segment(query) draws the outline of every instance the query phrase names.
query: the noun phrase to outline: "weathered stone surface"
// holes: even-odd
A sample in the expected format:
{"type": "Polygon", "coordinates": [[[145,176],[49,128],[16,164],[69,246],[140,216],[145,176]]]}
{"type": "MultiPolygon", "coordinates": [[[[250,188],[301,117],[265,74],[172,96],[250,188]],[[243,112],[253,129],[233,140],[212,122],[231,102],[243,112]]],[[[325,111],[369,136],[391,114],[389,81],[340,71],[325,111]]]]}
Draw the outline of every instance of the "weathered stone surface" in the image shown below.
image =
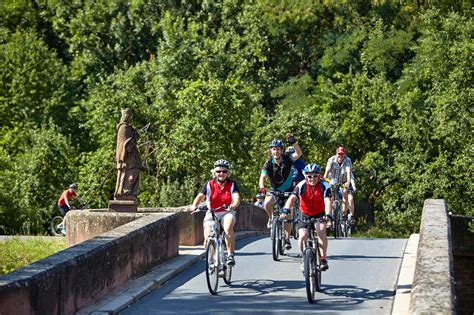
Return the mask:
{"type": "Polygon", "coordinates": [[[69,211],[67,215],[66,224],[66,228],[67,232],[66,239],[67,246],[71,246],[92,238],[101,234],[112,230],[128,223],[148,215],[144,213],[128,213],[110,212],[94,210],[83,210],[81,211],[69,211]]]}
{"type": "Polygon", "coordinates": [[[454,269],[450,236],[450,224],[447,213],[447,206],[444,200],[427,199],[424,204],[420,229],[420,238],[418,246],[417,260],[411,297],[410,308],[410,313],[415,314],[451,314],[455,312],[454,269]]]}
{"type": "Polygon", "coordinates": [[[137,200],[109,200],[108,206],[108,210],[111,212],[137,212],[138,206],[139,204],[137,200]]]}
{"type": "Polygon", "coordinates": [[[94,238],[76,245],[58,253],[4,276],[0,276],[0,314],[70,314],[98,299],[131,278],[138,276],[165,260],[172,258],[178,254],[178,237],[177,216],[173,214],[149,214],[94,238]]]}

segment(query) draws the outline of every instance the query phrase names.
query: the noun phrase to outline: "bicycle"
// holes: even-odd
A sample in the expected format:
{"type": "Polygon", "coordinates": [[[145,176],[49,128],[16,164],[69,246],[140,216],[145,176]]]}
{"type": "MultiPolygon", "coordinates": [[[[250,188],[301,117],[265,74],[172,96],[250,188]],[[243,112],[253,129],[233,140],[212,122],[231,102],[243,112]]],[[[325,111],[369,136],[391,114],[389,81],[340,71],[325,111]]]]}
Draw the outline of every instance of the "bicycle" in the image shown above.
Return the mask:
{"type": "MultiPolygon", "coordinates": [[[[52,218],[50,222],[50,231],[53,236],[66,236],[66,230],[65,221],[64,223],[65,216],[59,215],[57,215],[52,218]]],[[[78,208],[78,210],[82,210],[86,207],[87,203],[78,208]]],[[[77,208],[73,206],[71,206],[70,210],[77,210],[77,208]]]]}
{"type": "MultiPolygon", "coordinates": [[[[283,209],[285,200],[293,193],[291,192],[270,191],[266,195],[272,195],[276,198],[276,202],[273,209],[272,216],[271,234],[272,248],[272,256],[274,261],[279,261],[279,255],[284,255],[285,247],[285,236],[284,223],[291,223],[295,220],[291,220],[280,218],[281,209],[283,209]]],[[[298,234],[293,233],[293,237],[298,234]]]]}
{"type": "Polygon", "coordinates": [[[321,292],[321,285],[320,254],[320,250],[318,240],[318,236],[316,232],[315,224],[322,222],[326,222],[326,220],[322,218],[307,218],[306,220],[297,220],[303,223],[308,226],[307,228],[309,232],[309,237],[305,240],[303,253],[304,273],[307,297],[309,303],[314,303],[315,299],[315,292],[321,292]]]}
{"type": "Polygon", "coordinates": [[[225,264],[227,256],[226,252],[225,233],[224,228],[221,229],[221,220],[215,215],[215,211],[228,208],[228,206],[224,206],[210,210],[207,206],[201,206],[194,212],[203,211],[209,211],[212,216],[211,224],[210,226],[211,230],[207,241],[206,250],[206,280],[209,291],[212,295],[216,295],[217,291],[219,278],[223,278],[225,283],[230,286],[232,273],[232,266],[225,264]]]}
{"type": "Polygon", "coordinates": [[[347,208],[344,214],[342,211],[342,187],[337,185],[332,181],[330,183],[331,190],[334,197],[333,206],[333,211],[334,223],[333,228],[334,234],[334,238],[349,237],[351,236],[351,226],[350,226],[347,213],[349,212],[347,208]]]}

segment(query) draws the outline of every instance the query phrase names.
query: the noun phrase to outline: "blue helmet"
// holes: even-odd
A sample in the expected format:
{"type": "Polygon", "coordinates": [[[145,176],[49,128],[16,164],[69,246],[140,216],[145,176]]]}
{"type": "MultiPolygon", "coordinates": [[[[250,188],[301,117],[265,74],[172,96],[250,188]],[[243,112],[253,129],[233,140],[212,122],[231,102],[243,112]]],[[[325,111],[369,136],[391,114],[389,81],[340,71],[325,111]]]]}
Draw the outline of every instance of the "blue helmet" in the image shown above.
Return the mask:
{"type": "Polygon", "coordinates": [[[284,146],[283,142],[281,140],[275,139],[274,140],[270,142],[269,147],[270,148],[275,147],[279,147],[283,148],[284,146]]]}
{"type": "Polygon", "coordinates": [[[284,151],[289,154],[293,154],[295,152],[295,148],[292,146],[290,146],[284,151]]]}
{"type": "Polygon", "coordinates": [[[223,167],[228,169],[230,168],[230,164],[227,160],[222,159],[218,160],[214,163],[214,165],[215,169],[217,167],[223,167]]]}
{"type": "Polygon", "coordinates": [[[303,171],[303,172],[306,176],[307,173],[315,173],[319,174],[321,171],[320,166],[314,163],[307,164],[303,171]]]}

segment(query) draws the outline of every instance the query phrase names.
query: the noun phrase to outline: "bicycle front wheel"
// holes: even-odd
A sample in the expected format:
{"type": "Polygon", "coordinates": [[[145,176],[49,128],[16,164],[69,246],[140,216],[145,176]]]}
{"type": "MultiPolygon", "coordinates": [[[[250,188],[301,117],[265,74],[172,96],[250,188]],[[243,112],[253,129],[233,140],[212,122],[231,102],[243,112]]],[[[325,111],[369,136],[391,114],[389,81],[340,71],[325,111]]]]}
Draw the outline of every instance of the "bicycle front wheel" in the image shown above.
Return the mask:
{"type": "Polygon", "coordinates": [[[316,265],[316,256],[311,248],[306,248],[304,252],[304,273],[306,288],[307,298],[309,303],[314,303],[315,299],[315,293],[317,290],[317,282],[318,284],[316,265]]]}
{"type": "Polygon", "coordinates": [[[280,255],[284,255],[285,247],[285,236],[284,223],[280,221],[279,223],[278,230],[278,250],[280,255]]]}
{"type": "Polygon", "coordinates": [[[63,233],[64,227],[60,224],[63,223],[63,217],[59,216],[55,216],[51,221],[50,226],[50,230],[53,236],[60,236],[64,235],[63,233]]]}
{"type": "Polygon", "coordinates": [[[206,275],[207,285],[210,292],[213,295],[217,294],[218,280],[218,248],[215,240],[209,240],[206,251],[206,275]]]}
{"type": "Polygon", "coordinates": [[[278,261],[279,253],[279,248],[278,250],[279,244],[279,240],[278,236],[279,230],[279,224],[278,218],[274,217],[272,223],[271,235],[272,245],[272,256],[274,261],[278,261]]]}

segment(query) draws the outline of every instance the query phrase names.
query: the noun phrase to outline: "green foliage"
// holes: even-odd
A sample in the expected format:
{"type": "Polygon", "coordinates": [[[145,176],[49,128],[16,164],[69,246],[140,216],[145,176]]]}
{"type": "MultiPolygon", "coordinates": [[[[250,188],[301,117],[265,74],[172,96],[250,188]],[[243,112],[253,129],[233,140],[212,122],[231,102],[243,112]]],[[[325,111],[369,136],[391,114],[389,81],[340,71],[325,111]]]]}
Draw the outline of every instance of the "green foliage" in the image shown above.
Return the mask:
{"type": "Polygon", "coordinates": [[[67,86],[66,67],[60,61],[53,52],[49,51],[43,41],[37,38],[34,32],[28,31],[23,32],[19,31],[9,36],[6,43],[0,44],[0,83],[0,110],[2,114],[0,118],[0,126],[9,128],[16,127],[24,128],[35,127],[47,122],[51,119],[59,126],[67,118],[67,86]]]}
{"type": "Polygon", "coordinates": [[[4,233],[15,233],[34,234],[43,232],[43,226],[48,223],[56,206],[56,202],[64,188],[74,181],[76,172],[74,168],[77,163],[77,153],[70,145],[70,141],[59,133],[51,122],[49,127],[29,130],[26,142],[19,147],[20,151],[10,162],[4,150],[0,158],[5,162],[0,174],[0,186],[2,207],[0,209],[0,230],[4,233]]]}
{"type": "Polygon", "coordinates": [[[63,238],[59,238],[52,240],[38,238],[32,239],[22,239],[15,237],[10,240],[0,242],[0,274],[5,274],[30,264],[58,252],[66,248],[65,239],[63,238]]]}
{"type": "Polygon", "coordinates": [[[116,128],[122,108],[129,107],[134,113],[132,123],[140,134],[139,147],[143,162],[139,197],[144,207],[188,205],[209,175],[213,160],[227,158],[246,198],[254,197],[260,169],[267,156],[267,142],[293,132],[303,149],[303,159],[324,166],[338,144],[345,144],[352,159],[358,186],[358,214],[370,228],[407,235],[418,229],[423,199],[444,197],[453,213],[472,214],[472,131],[472,13],[462,2],[447,0],[431,2],[407,1],[237,1],[181,1],[153,0],[84,2],[59,0],[46,2],[11,1],[0,4],[0,127],[0,160],[4,166],[0,172],[0,233],[41,233],[62,188],[73,181],[79,183],[79,194],[86,200],[92,200],[90,207],[105,207],[114,190],[116,173],[114,157],[116,128]]]}

